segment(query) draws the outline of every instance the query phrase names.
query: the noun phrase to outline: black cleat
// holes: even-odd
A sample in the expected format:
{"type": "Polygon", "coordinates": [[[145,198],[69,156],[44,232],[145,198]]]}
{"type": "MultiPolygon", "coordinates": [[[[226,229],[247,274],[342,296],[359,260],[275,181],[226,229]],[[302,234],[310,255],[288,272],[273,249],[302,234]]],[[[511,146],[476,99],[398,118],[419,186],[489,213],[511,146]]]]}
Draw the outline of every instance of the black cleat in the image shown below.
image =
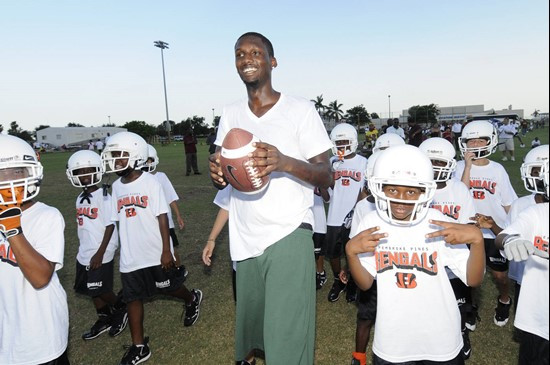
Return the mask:
{"type": "Polygon", "coordinates": [[[200,306],[202,301],[203,295],[202,290],[197,289],[190,290],[194,296],[193,302],[189,305],[185,305],[185,311],[184,326],[189,327],[195,324],[199,317],[200,311],[200,306]]]}
{"type": "Polygon", "coordinates": [[[145,337],[143,345],[133,345],[129,346],[121,361],[119,365],[136,365],[142,363],[146,361],[150,358],[151,354],[148,344],[148,337],[145,337]]]}
{"type": "Polygon", "coordinates": [[[331,289],[330,290],[328,296],[328,301],[331,302],[336,302],[339,298],[341,294],[346,288],[346,284],[342,283],[339,279],[335,279],[331,289]]]}

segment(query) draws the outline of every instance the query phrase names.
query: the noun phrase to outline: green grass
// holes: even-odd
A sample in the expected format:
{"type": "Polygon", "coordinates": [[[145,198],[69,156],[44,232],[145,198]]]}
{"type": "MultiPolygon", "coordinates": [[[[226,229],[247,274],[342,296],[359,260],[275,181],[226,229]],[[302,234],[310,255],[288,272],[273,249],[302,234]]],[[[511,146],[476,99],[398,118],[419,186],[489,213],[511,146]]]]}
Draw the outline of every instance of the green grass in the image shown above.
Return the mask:
{"type": "MultiPolygon", "coordinates": [[[[210,183],[207,171],[207,145],[203,143],[199,146],[199,167],[204,174],[186,177],[183,146],[180,142],[167,146],[157,146],[160,159],[159,170],[167,173],[181,199],[179,205],[186,223],[185,230],[178,232],[180,243],[179,252],[190,273],[186,285],[190,288],[198,287],[204,291],[204,300],[199,321],[192,328],[184,328],[180,319],[182,304],[166,297],[160,297],[145,304],[145,332],[151,339],[152,356],[147,364],[234,364],[233,355],[234,308],[231,287],[231,271],[227,230],[223,231],[218,240],[217,248],[212,268],[205,268],[201,260],[201,253],[218,210],[212,202],[216,192],[210,183]]],[[[74,294],[73,288],[75,259],[78,246],[74,213],[75,200],[79,190],[71,186],[65,175],[65,165],[71,153],[44,153],[42,159],[45,169],[45,177],[39,200],[58,208],[64,216],[66,223],[65,238],[65,267],[57,273],[68,295],[70,315],[70,331],[69,354],[72,365],[117,364],[124,352],[122,346],[131,343],[129,329],[115,339],[105,335],[86,343],[80,337],[97,318],[90,298],[74,294]]],[[[318,292],[317,305],[316,365],[337,365],[349,363],[354,344],[356,310],[354,304],[347,304],[344,299],[332,304],[326,300],[330,284],[318,292]]],[[[477,290],[481,305],[480,312],[482,319],[477,329],[471,336],[473,351],[469,364],[516,364],[518,345],[512,341],[513,317],[504,328],[495,327],[492,320],[494,303],[498,293],[487,274],[482,289],[477,290]]],[[[518,195],[526,195],[519,173],[522,158],[530,149],[517,147],[516,152],[516,162],[504,162],[518,195]]],[[[543,143],[548,143],[548,133],[546,128],[528,134],[524,140],[528,147],[533,136],[538,136],[543,143]]],[[[120,288],[119,276],[115,275],[115,291],[120,288]]],[[[491,157],[496,161],[500,161],[500,152],[491,157]]]]}

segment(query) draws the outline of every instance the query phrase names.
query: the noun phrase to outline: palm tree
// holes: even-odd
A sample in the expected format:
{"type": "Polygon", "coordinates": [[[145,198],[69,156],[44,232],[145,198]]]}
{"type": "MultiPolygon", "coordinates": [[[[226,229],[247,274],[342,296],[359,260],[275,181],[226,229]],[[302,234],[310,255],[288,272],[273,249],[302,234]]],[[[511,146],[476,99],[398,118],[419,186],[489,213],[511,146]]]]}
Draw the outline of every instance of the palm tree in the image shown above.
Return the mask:
{"type": "Polygon", "coordinates": [[[311,101],[313,102],[315,107],[317,111],[320,115],[324,115],[325,111],[327,107],[323,104],[323,96],[322,93],[319,97],[318,95],[315,100],[312,99],[311,101]]]}
{"type": "Polygon", "coordinates": [[[326,114],[337,122],[341,119],[343,118],[344,113],[342,109],[343,104],[339,104],[336,99],[335,101],[329,103],[326,114]]]}

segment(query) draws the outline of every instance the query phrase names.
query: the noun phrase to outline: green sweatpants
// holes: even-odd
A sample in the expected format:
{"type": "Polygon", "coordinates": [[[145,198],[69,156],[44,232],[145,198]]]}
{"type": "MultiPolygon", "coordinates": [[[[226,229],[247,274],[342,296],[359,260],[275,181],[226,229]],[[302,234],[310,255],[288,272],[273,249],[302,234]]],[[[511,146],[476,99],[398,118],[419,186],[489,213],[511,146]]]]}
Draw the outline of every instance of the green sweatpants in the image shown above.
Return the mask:
{"type": "Polygon", "coordinates": [[[314,360],[315,324],[315,258],[311,231],[299,228],[267,249],[261,256],[237,262],[237,291],[235,351],[237,361],[244,359],[251,349],[260,349],[265,351],[267,365],[312,365],[314,360]]]}

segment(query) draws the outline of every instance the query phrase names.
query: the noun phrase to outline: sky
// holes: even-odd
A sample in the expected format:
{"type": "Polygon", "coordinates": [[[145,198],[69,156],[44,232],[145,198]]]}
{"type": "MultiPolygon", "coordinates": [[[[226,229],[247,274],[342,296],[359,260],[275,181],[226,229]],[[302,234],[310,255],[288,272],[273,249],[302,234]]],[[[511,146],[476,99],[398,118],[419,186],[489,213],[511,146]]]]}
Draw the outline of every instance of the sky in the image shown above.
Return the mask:
{"type": "Polygon", "coordinates": [[[61,127],[70,122],[97,127],[110,122],[119,125],[139,119],[156,126],[166,119],[160,49],[152,44],[159,39],[170,44],[164,52],[169,118],[177,122],[197,114],[210,124],[214,115],[220,115],[224,105],[246,97],[246,91],[235,69],[233,48],[237,37],[248,31],[260,32],[272,41],[279,66],[273,72],[273,88],[284,93],[314,99],[322,94],[325,104],[337,100],[345,111],[362,103],[368,111],[387,117],[389,112],[394,116],[414,105],[434,104],[445,106],[484,104],[486,109],[523,108],[527,117],[536,109],[549,112],[549,5],[547,0],[468,0],[460,1],[440,0],[330,1],[326,0],[228,1],[217,0],[187,1],[145,1],[133,0],[57,1],[0,0],[0,122],[7,130],[12,120],[28,131],[42,125],[61,127]]]}

